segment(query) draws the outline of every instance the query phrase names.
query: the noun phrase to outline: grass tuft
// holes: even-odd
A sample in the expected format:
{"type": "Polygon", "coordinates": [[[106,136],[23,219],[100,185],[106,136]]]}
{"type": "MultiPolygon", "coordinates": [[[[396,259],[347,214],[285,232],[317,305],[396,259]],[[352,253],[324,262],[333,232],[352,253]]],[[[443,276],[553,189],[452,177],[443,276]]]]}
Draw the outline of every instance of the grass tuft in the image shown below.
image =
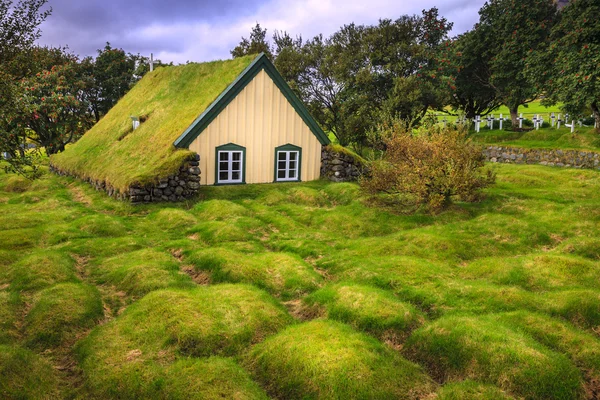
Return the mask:
{"type": "Polygon", "coordinates": [[[75,283],[63,283],[43,290],[34,296],[32,307],[25,317],[25,334],[27,345],[38,348],[47,348],[57,346],[74,337],[77,332],[81,332],[94,326],[103,316],[103,307],[98,290],[92,286],[75,283]]]}
{"type": "MultiPolygon", "coordinates": [[[[122,392],[125,398],[161,397],[170,374],[178,381],[171,384],[189,394],[190,387],[199,384],[187,382],[192,373],[189,369],[214,368],[206,373],[206,379],[212,376],[218,381],[217,377],[233,367],[222,366],[223,362],[192,365],[193,357],[204,357],[214,355],[235,355],[267,336],[276,332],[292,321],[290,315],[266,293],[250,286],[242,285],[217,285],[189,290],[163,290],[155,291],[129,306],[124,313],[111,322],[96,329],[80,343],[78,350],[88,387],[95,396],[110,397],[122,392]],[[182,364],[175,364],[181,359],[182,364]]],[[[232,372],[232,379],[240,380],[245,388],[252,386],[247,379],[241,379],[242,374],[240,370],[232,372]]],[[[229,379],[224,374],[221,379],[229,379]]]]}
{"type": "Polygon", "coordinates": [[[0,397],[4,399],[46,399],[59,398],[58,381],[57,375],[51,364],[46,361],[34,353],[26,349],[14,346],[0,345],[0,397]]]}
{"type": "Polygon", "coordinates": [[[465,399],[474,400],[509,400],[514,398],[495,386],[487,384],[484,384],[470,380],[465,380],[465,381],[449,383],[441,387],[437,394],[436,399],[443,400],[461,400],[465,399]]]}
{"type": "Polygon", "coordinates": [[[410,330],[421,324],[424,319],[423,315],[410,304],[401,301],[391,293],[382,289],[351,283],[340,283],[326,286],[306,297],[303,301],[309,307],[319,306],[325,308],[327,318],[347,323],[358,329],[372,333],[383,339],[394,339],[398,341],[406,336],[410,330]]]}
{"type": "Polygon", "coordinates": [[[435,384],[418,366],[404,359],[400,355],[369,336],[356,332],[346,325],[335,322],[317,320],[291,327],[255,346],[245,358],[245,364],[257,380],[263,384],[269,394],[277,398],[296,399],[337,399],[341,398],[398,399],[414,399],[424,397],[435,389],[435,384]]]}
{"type": "Polygon", "coordinates": [[[512,330],[488,318],[474,317],[448,316],[435,321],[415,331],[406,343],[405,352],[413,359],[427,366],[431,374],[441,381],[458,381],[466,379],[472,379],[496,385],[509,393],[527,398],[562,399],[568,398],[573,399],[583,397],[583,381],[580,372],[567,357],[548,349],[524,334],[512,330]]]}
{"type": "Polygon", "coordinates": [[[238,282],[254,284],[285,300],[298,297],[315,290],[319,285],[322,279],[320,275],[314,271],[312,267],[297,256],[292,254],[271,252],[252,254],[242,254],[238,252],[222,248],[211,248],[204,250],[200,250],[192,254],[187,261],[192,263],[199,270],[210,271],[213,282],[238,282]]]}
{"type": "Polygon", "coordinates": [[[179,264],[175,258],[169,254],[151,249],[146,249],[122,254],[109,258],[98,264],[90,267],[91,274],[100,284],[111,284],[118,289],[136,297],[141,296],[154,290],[170,287],[191,287],[192,283],[189,277],[180,271],[179,264]]]}
{"type": "Polygon", "coordinates": [[[58,283],[64,282],[75,281],[74,264],[72,258],[63,252],[57,251],[38,251],[27,256],[0,271],[0,284],[9,284],[10,289],[16,291],[23,291],[36,290],[48,287],[58,283]]]}

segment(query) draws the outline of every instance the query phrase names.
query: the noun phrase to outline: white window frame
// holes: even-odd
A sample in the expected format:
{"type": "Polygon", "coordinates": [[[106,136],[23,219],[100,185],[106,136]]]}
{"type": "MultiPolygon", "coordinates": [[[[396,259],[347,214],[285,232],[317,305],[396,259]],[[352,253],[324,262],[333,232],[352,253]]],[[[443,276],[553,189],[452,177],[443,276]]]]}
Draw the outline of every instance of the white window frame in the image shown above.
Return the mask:
{"type": "Polygon", "coordinates": [[[278,150],[276,153],[277,158],[276,163],[276,182],[299,181],[300,154],[300,150],[278,150]],[[285,171],[285,177],[280,179],[279,175],[279,171],[285,171]],[[285,161],[285,166],[283,169],[279,168],[280,161],[285,161]],[[293,161],[297,164],[294,169],[290,168],[290,162],[293,161]],[[290,154],[296,153],[295,161],[290,159],[290,154]],[[290,171],[294,171],[296,175],[292,178],[290,178],[290,171]],[[286,155],[284,160],[280,160],[281,153],[286,155]]]}
{"type": "Polygon", "coordinates": [[[218,150],[217,153],[218,160],[217,161],[217,171],[216,182],[219,184],[224,184],[243,183],[244,170],[244,151],[240,150],[218,150]],[[221,170],[221,163],[226,161],[221,161],[221,154],[226,153],[228,154],[227,164],[228,162],[228,170],[221,170]],[[224,180],[220,179],[221,172],[228,172],[228,179],[224,180]],[[239,170],[233,170],[233,162],[239,162],[240,168],[239,170]],[[240,153],[240,160],[233,160],[233,153],[240,153]],[[239,179],[232,179],[233,172],[239,172],[239,179]]]}

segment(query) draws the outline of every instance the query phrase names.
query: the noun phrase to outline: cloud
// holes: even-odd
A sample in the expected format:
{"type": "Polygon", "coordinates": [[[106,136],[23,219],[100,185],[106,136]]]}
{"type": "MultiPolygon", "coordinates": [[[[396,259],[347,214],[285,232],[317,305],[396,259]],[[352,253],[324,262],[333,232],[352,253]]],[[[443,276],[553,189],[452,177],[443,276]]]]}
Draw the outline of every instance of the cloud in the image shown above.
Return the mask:
{"type": "Polygon", "coordinates": [[[148,2],[111,0],[93,0],[73,2],[69,0],[55,0],[52,4],[54,13],[43,26],[41,44],[56,45],[68,44],[72,51],[81,55],[91,55],[108,40],[114,46],[133,53],[141,53],[147,55],[151,52],[164,61],[184,62],[229,58],[229,51],[238,44],[242,36],[248,36],[251,28],[258,22],[267,29],[269,37],[275,30],[288,31],[292,36],[301,35],[307,39],[322,32],[327,37],[345,24],[353,22],[360,24],[375,24],[381,17],[394,19],[406,14],[420,14],[421,10],[437,6],[443,16],[455,23],[453,33],[458,34],[472,28],[478,17],[477,12],[485,0],[423,0],[416,2],[381,0],[313,0],[272,0],[260,3],[256,1],[227,0],[218,2],[192,1],[175,1],[169,2],[154,0],[148,2]]]}

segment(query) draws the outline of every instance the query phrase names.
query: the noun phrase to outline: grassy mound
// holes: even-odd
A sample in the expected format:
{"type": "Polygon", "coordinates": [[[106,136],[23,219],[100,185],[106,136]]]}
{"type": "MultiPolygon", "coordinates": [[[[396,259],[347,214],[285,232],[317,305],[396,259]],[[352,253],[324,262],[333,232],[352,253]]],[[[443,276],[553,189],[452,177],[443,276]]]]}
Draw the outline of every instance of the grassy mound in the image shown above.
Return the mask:
{"type": "Polygon", "coordinates": [[[92,276],[96,278],[99,283],[108,283],[133,296],[140,296],[157,289],[172,287],[181,287],[192,286],[190,278],[179,270],[179,263],[169,254],[152,249],[146,249],[127,253],[106,259],[101,263],[90,268],[92,276]]]}
{"type": "Polygon", "coordinates": [[[76,283],[63,283],[44,290],[35,295],[32,307],[25,319],[25,334],[27,343],[31,346],[45,348],[61,344],[65,340],[72,337],[74,332],[79,332],[92,327],[103,315],[103,308],[99,293],[95,287],[76,283]]]}
{"type": "Polygon", "coordinates": [[[480,279],[484,278],[498,284],[520,286],[527,290],[542,291],[564,288],[570,286],[600,288],[600,267],[595,263],[587,259],[575,256],[555,254],[539,254],[507,258],[486,258],[478,260],[470,264],[463,270],[462,275],[471,279],[480,279]]]}
{"type": "Polygon", "coordinates": [[[289,399],[336,399],[345,398],[394,399],[418,398],[423,397],[434,390],[435,384],[421,369],[374,339],[358,332],[343,324],[319,320],[293,326],[255,346],[246,357],[246,365],[272,396],[289,399]]]}
{"type": "Polygon", "coordinates": [[[406,352],[413,358],[428,367],[429,371],[443,381],[451,381],[472,379],[496,385],[507,392],[527,398],[562,399],[568,398],[573,399],[583,397],[583,381],[580,373],[564,355],[553,352],[525,335],[511,330],[503,325],[482,317],[444,317],[415,331],[406,343],[406,352]]]}
{"type": "Polygon", "coordinates": [[[109,216],[101,214],[94,215],[91,215],[80,218],[72,223],[71,226],[90,236],[97,237],[117,237],[126,235],[127,231],[125,226],[118,220],[109,216]]]}
{"type": "Polygon", "coordinates": [[[198,251],[189,256],[189,261],[198,269],[211,272],[212,280],[216,282],[236,282],[251,283],[285,299],[297,297],[316,289],[322,280],[319,274],[308,264],[297,256],[285,253],[268,252],[250,255],[221,248],[213,248],[198,251]]]}
{"type": "Polygon", "coordinates": [[[492,385],[484,384],[469,380],[459,382],[446,384],[438,391],[436,399],[443,400],[461,400],[465,399],[474,400],[507,400],[514,399],[514,397],[510,396],[497,387],[492,385]]]}
{"type": "Polygon", "coordinates": [[[3,190],[7,192],[18,193],[22,193],[27,191],[31,186],[33,181],[18,175],[13,175],[7,180],[3,188],[3,190]]]}
{"type": "MultiPolygon", "coordinates": [[[[188,290],[167,290],[155,291],[129,306],[124,313],[110,323],[97,328],[80,344],[79,351],[81,362],[90,390],[99,396],[110,397],[121,390],[129,398],[161,397],[162,387],[168,373],[188,379],[192,368],[213,368],[211,363],[195,366],[184,364],[177,366],[173,363],[182,356],[234,355],[267,336],[276,332],[293,320],[267,293],[253,287],[242,285],[216,285],[188,290]]],[[[224,372],[217,366],[213,372],[206,372],[207,377],[216,376],[224,372]]],[[[189,382],[184,380],[174,383],[183,390],[189,382]]],[[[229,379],[226,374],[221,379],[229,379]]]]}
{"type": "Polygon", "coordinates": [[[179,230],[184,231],[195,225],[197,221],[195,217],[189,213],[183,210],[172,208],[166,208],[148,216],[148,221],[154,224],[161,229],[168,230],[179,230]]]}
{"type": "Polygon", "coordinates": [[[200,202],[193,208],[193,212],[200,220],[207,221],[217,220],[220,221],[234,220],[242,217],[249,216],[249,210],[242,206],[231,201],[218,199],[211,200],[200,202]]]}
{"type": "Polygon", "coordinates": [[[71,257],[62,252],[54,251],[41,251],[29,255],[0,271],[0,284],[10,284],[10,289],[15,291],[28,290],[35,290],[45,288],[61,282],[74,281],[76,278],[74,272],[74,263],[71,257]]]}
{"type": "Polygon", "coordinates": [[[499,314],[494,317],[497,321],[525,332],[541,343],[550,348],[565,354],[583,371],[586,377],[587,392],[600,393],[600,342],[594,335],[582,332],[564,322],[544,315],[522,311],[515,312],[499,314]]]}
{"type": "Polygon", "coordinates": [[[129,92],[89,131],[76,143],[68,147],[65,152],[55,155],[51,159],[52,164],[63,170],[76,174],[81,177],[105,180],[120,190],[124,190],[134,183],[146,184],[175,173],[185,158],[189,157],[190,151],[176,150],[172,144],[217,97],[250,63],[255,57],[248,56],[231,60],[160,68],[148,74],[129,92]],[[130,116],[147,117],[137,130],[132,130],[130,116]]]}
{"type": "Polygon", "coordinates": [[[44,399],[59,398],[58,391],[58,381],[56,373],[51,365],[39,356],[32,352],[22,348],[4,345],[0,345],[0,398],[7,399],[44,399]]]}
{"type": "Polygon", "coordinates": [[[390,337],[391,339],[404,337],[410,330],[423,322],[423,315],[410,304],[401,301],[391,293],[381,289],[352,283],[342,283],[327,286],[308,296],[303,301],[310,307],[317,305],[325,308],[327,318],[349,323],[358,329],[367,331],[383,338],[390,337]]]}
{"type": "Polygon", "coordinates": [[[17,305],[16,300],[12,294],[6,291],[0,291],[0,344],[10,343],[17,337],[17,330],[15,324],[17,320],[16,311],[17,305]]]}

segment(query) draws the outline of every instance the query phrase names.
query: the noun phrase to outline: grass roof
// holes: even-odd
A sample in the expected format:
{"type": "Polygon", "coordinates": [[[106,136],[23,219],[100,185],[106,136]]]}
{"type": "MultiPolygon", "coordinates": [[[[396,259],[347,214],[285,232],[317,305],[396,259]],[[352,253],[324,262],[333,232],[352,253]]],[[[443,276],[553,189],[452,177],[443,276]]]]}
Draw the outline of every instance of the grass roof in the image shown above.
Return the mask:
{"type": "Polygon", "coordinates": [[[52,165],[81,177],[106,181],[123,191],[134,183],[143,184],[151,183],[176,172],[184,160],[192,154],[187,150],[174,148],[173,143],[181,134],[253,60],[253,55],[231,60],[197,63],[171,67],[163,67],[149,73],[139,82],[93,127],[77,142],[51,158],[52,165]],[[132,130],[131,115],[145,119],[136,130],[132,130]]]}

